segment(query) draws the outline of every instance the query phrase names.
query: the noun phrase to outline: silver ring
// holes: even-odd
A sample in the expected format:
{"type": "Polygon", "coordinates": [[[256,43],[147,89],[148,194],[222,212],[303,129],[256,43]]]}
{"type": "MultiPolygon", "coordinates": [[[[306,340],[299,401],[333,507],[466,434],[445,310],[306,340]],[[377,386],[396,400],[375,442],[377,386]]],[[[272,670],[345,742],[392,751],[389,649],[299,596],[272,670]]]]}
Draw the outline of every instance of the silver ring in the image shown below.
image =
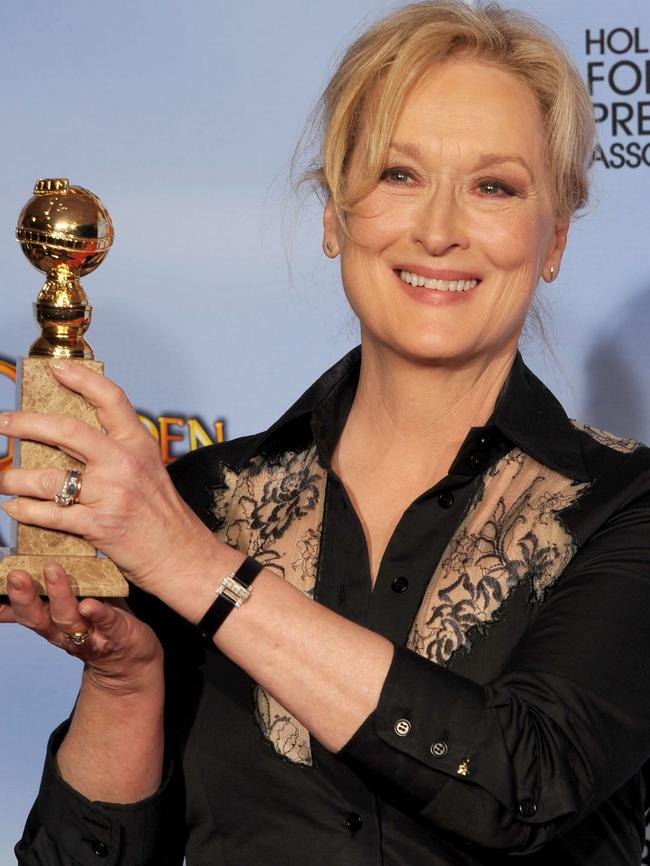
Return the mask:
{"type": "Polygon", "coordinates": [[[82,646],[86,642],[89,637],[89,632],[86,630],[80,630],[82,631],[68,632],[62,632],[68,641],[76,646],[82,646]]]}
{"type": "Polygon", "coordinates": [[[68,507],[79,502],[82,483],[82,477],[81,470],[77,469],[67,469],[62,486],[59,492],[55,495],[54,500],[60,507],[68,507]]]}

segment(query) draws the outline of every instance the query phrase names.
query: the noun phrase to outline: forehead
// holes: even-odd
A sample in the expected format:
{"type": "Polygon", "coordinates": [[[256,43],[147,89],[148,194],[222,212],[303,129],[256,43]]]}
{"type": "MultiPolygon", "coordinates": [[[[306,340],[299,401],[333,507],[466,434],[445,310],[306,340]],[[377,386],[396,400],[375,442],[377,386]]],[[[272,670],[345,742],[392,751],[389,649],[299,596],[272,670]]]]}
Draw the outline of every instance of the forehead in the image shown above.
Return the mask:
{"type": "Polygon", "coordinates": [[[504,68],[485,61],[459,57],[436,66],[427,72],[406,96],[397,117],[393,140],[401,142],[406,139],[421,148],[470,151],[477,149],[493,152],[516,152],[529,161],[543,163],[545,139],[543,119],[535,95],[525,82],[504,68]]]}

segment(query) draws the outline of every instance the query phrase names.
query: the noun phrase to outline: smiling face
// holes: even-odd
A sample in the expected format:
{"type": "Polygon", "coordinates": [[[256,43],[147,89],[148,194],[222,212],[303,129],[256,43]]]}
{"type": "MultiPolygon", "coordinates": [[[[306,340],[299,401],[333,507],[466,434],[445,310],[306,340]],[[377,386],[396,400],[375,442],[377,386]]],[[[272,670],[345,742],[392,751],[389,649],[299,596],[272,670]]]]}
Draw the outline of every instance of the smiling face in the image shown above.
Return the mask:
{"type": "MultiPolygon", "coordinates": [[[[324,244],[327,251],[340,251],[343,283],[349,302],[360,319],[364,344],[426,362],[461,363],[478,358],[488,361],[513,354],[539,277],[557,275],[569,223],[555,214],[545,172],[543,120],[534,96],[525,84],[506,70],[479,60],[465,58],[447,62],[432,69],[407,97],[397,121],[382,177],[346,219],[345,232],[338,222],[331,199],[324,213],[324,244]]],[[[355,179],[364,170],[359,147],[352,154],[347,178],[355,179]]]]}

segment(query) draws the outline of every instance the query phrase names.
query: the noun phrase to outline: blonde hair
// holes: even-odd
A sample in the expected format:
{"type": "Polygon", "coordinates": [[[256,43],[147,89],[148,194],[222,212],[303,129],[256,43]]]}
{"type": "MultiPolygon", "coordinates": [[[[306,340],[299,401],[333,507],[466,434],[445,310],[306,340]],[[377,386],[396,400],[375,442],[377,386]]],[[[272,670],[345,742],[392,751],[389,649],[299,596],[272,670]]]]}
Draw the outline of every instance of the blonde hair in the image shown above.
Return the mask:
{"type": "Polygon", "coordinates": [[[399,111],[408,92],[434,65],[460,55],[483,59],[523,79],[537,99],[546,129],[545,150],[549,184],[557,212],[570,216],[587,203],[589,190],[588,173],[595,145],[595,126],[591,102],[580,74],[555,35],[524,14],[501,7],[493,1],[474,8],[459,0],[429,0],[404,6],[373,25],[350,46],[326,88],[312,120],[321,144],[321,154],[315,165],[301,178],[313,182],[326,197],[331,197],[340,214],[348,212],[379,180],[399,111]],[[351,154],[360,139],[361,126],[367,118],[369,132],[361,146],[365,146],[363,177],[349,183],[346,172],[351,154]]]}

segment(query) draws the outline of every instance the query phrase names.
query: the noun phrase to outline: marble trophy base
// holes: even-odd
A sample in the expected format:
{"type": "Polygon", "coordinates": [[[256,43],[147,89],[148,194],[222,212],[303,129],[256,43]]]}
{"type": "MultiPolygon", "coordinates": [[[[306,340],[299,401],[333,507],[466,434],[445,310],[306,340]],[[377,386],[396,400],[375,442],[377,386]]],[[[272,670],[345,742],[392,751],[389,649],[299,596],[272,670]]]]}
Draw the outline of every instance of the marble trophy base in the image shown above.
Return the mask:
{"type": "MultiPolygon", "coordinates": [[[[6,594],[6,576],[13,568],[20,568],[28,571],[39,585],[42,594],[46,595],[43,577],[43,566],[50,561],[60,562],[67,572],[76,595],[98,597],[123,597],[128,595],[128,584],[112,560],[98,556],[97,550],[81,537],[62,532],[18,523],[16,527],[16,543],[13,549],[0,548],[0,555],[7,553],[0,561],[0,594],[6,594]]],[[[20,384],[19,405],[22,410],[73,416],[99,428],[94,408],[79,395],[62,386],[53,376],[49,368],[50,358],[28,357],[21,359],[17,380],[20,384]]],[[[22,468],[82,468],[83,464],[57,448],[30,441],[16,443],[16,464],[22,468]]],[[[74,360],[99,372],[104,372],[101,361],[74,360]]]]}

